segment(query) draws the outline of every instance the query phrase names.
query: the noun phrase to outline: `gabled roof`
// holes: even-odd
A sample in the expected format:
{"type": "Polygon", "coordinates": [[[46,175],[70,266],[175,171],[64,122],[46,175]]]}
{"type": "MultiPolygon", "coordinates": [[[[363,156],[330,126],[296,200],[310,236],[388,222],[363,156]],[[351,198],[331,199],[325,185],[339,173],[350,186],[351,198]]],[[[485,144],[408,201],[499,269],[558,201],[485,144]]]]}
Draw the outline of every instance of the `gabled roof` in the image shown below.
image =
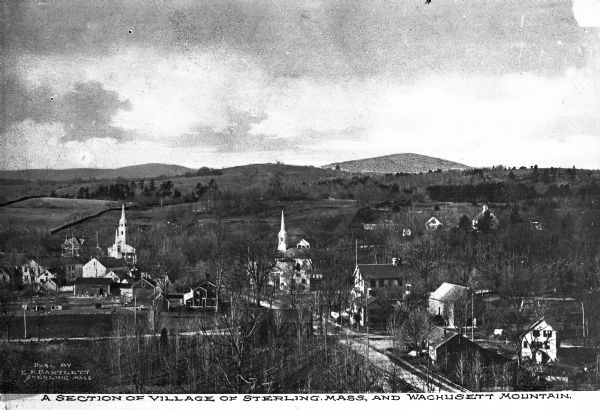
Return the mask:
{"type": "Polygon", "coordinates": [[[153,287],[157,287],[158,286],[157,282],[152,279],[148,278],[142,278],[134,282],[132,286],[134,287],[138,287],[142,282],[145,282],[149,284],[153,287]]]}
{"type": "Polygon", "coordinates": [[[113,285],[113,281],[109,278],[77,278],[75,281],[75,285],[104,285],[102,286],[109,285],[113,285]]]}
{"type": "Polygon", "coordinates": [[[402,271],[400,266],[392,264],[358,264],[357,267],[363,279],[371,280],[372,279],[402,279],[402,271]]]}
{"type": "Polygon", "coordinates": [[[70,246],[68,245],[80,246],[83,244],[84,240],[83,238],[78,238],[74,236],[70,237],[72,238],[66,238],[62,245],[60,246],[70,246]]]}
{"type": "Polygon", "coordinates": [[[546,322],[552,329],[556,331],[559,328],[557,323],[556,323],[551,319],[544,317],[542,317],[536,321],[531,325],[523,332],[522,332],[520,336],[522,337],[534,330],[539,325],[543,322],[546,322]]]}
{"type": "Polygon", "coordinates": [[[216,289],[217,285],[214,282],[206,280],[203,280],[196,282],[190,286],[191,289],[195,289],[200,287],[205,288],[208,286],[209,287],[215,287],[216,289]]]}
{"type": "Polygon", "coordinates": [[[437,348],[447,342],[454,337],[459,335],[458,333],[445,329],[441,327],[436,327],[427,334],[426,339],[430,346],[437,348]]]}
{"type": "Polygon", "coordinates": [[[438,225],[442,225],[442,224],[437,218],[432,216],[431,218],[427,220],[425,224],[428,225],[433,224],[438,225]]]}
{"type": "Polygon", "coordinates": [[[430,295],[430,299],[432,299],[444,302],[454,302],[461,299],[466,297],[468,293],[468,288],[462,286],[449,283],[445,282],[434,292],[430,295]]]}

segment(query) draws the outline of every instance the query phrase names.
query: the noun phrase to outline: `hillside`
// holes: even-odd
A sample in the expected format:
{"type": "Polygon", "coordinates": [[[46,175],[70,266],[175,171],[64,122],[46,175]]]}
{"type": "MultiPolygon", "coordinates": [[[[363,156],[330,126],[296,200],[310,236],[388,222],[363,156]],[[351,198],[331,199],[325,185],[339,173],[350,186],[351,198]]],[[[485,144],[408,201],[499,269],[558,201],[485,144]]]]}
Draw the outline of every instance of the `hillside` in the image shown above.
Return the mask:
{"type": "Polygon", "coordinates": [[[440,169],[443,171],[452,170],[462,170],[472,168],[465,165],[443,159],[431,157],[423,155],[410,153],[402,153],[384,156],[333,163],[323,166],[323,168],[335,169],[338,165],[340,170],[354,172],[393,173],[417,173],[433,171],[440,169]]]}
{"type": "Polygon", "coordinates": [[[76,179],[110,179],[123,178],[127,179],[148,178],[162,176],[169,176],[180,175],[194,170],[178,165],[151,163],[124,167],[113,169],[84,168],[62,169],[29,169],[13,171],[5,170],[0,170],[0,179],[34,180],[55,181],[66,181],[76,179]]]}

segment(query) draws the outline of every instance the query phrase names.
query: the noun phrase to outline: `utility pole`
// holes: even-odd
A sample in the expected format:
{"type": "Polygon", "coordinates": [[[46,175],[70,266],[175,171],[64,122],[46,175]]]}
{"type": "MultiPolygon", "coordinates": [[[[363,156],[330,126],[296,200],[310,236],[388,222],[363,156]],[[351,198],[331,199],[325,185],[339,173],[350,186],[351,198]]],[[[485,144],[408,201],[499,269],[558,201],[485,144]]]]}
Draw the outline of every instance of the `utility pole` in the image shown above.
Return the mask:
{"type": "Polygon", "coordinates": [[[26,309],[23,309],[24,328],[24,337],[26,340],[27,336],[27,332],[26,315],[26,309]]]}
{"type": "Polygon", "coordinates": [[[471,341],[475,340],[474,339],[474,324],[475,326],[474,312],[473,291],[471,291],[471,304],[472,314],[471,333],[471,341]]]}

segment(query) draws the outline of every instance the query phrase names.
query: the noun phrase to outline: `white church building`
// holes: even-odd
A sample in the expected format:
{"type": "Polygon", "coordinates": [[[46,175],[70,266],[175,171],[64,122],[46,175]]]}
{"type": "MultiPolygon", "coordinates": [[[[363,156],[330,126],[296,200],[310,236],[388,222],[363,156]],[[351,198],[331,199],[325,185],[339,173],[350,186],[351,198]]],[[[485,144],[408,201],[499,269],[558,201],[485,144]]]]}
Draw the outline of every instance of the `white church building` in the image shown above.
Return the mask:
{"type": "Polygon", "coordinates": [[[126,243],[126,224],[125,209],[123,204],[121,217],[119,221],[119,225],[115,233],[115,242],[112,246],[108,248],[108,256],[117,259],[122,259],[127,262],[135,264],[136,262],[136,251],[134,247],[126,243]]]}

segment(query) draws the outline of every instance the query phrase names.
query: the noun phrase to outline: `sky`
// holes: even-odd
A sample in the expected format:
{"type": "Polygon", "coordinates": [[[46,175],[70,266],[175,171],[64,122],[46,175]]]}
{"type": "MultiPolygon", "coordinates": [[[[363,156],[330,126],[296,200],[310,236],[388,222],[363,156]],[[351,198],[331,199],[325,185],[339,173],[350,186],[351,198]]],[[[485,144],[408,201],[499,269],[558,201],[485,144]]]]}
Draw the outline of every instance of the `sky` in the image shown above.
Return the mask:
{"type": "Polygon", "coordinates": [[[600,168],[600,0],[479,0],[368,0],[255,1],[251,0],[23,0],[4,3],[1,14],[0,64],[0,169],[96,167],[107,168],[154,162],[177,164],[195,168],[203,166],[218,167],[278,161],[290,164],[314,165],[411,151],[475,166],[524,165],[600,168]]]}

